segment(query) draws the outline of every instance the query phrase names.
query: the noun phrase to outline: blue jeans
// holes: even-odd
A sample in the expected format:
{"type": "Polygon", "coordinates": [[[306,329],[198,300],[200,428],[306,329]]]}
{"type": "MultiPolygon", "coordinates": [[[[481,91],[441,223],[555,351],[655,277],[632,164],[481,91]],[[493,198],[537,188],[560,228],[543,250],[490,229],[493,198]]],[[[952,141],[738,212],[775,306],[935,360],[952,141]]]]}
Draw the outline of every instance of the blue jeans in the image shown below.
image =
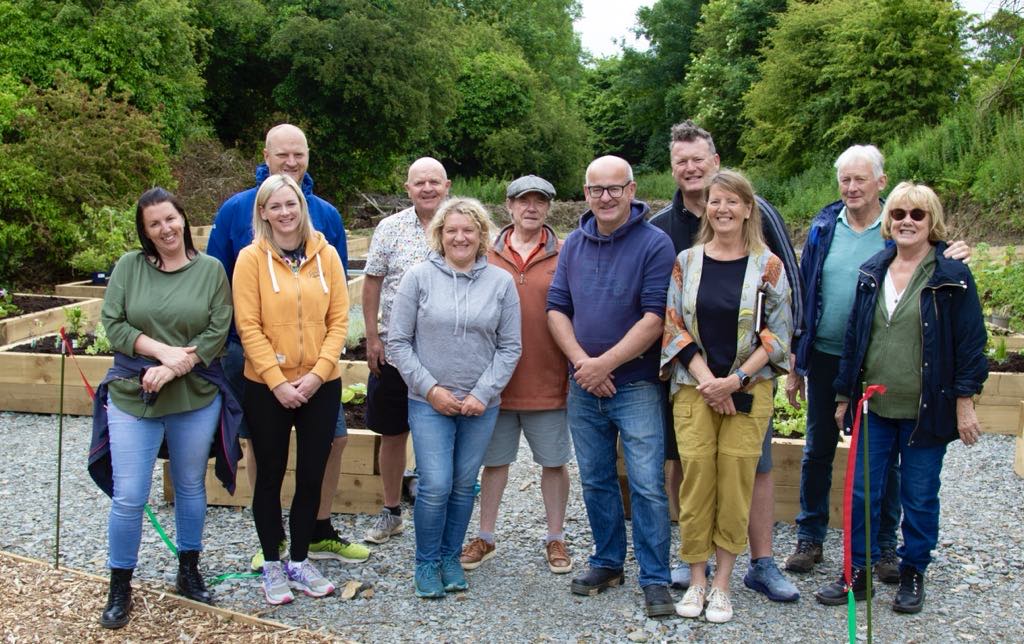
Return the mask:
{"type": "Polygon", "coordinates": [[[107,404],[113,479],[113,495],[108,527],[109,553],[108,567],[130,569],[136,567],[141,536],[144,507],[149,498],[153,470],[161,444],[166,440],[175,494],[175,515],[177,546],[179,551],[202,550],[202,538],[206,509],[205,477],[212,441],[219,422],[222,400],[220,394],[205,408],[158,417],[140,419],[121,411],[108,399],[107,404]]]}
{"type": "MultiPolygon", "coordinates": [[[[834,458],[839,437],[839,431],[834,418],[836,406],[833,383],[838,374],[839,357],[812,349],[808,363],[806,440],[802,461],[800,491],[801,510],[796,518],[798,539],[820,544],[824,541],[829,522],[829,506],[834,458]]],[[[898,459],[892,465],[887,475],[886,495],[882,501],[878,539],[882,549],[895,549],[897,545],[896,531],[900,521],[900,467],[898,459]]]]}
{"type": "MultiPolygon", "coordinates": [[[[902,462],[900,496],[904,514],[902,529],[904,544],[897,553],[901,560],[901,567],[911,567],[923,573],[931,560],[931,551],[937,543],[939,524],[939,501],[940,477],[946,446],[908,447],[908,441],[917,423],[917,419],[888,419],[869,412],[867,417],[871,504],[871,548],[872,562],[878,561],[882,544],[878,544],[879,519],[882,496],[888,494],[885,480],[888,469],[897,458],[902,462]]],[[[851,534],[853,565],[864,568],[866,561],[864,508],[863,426],[858,448],[853,491],[851,534]]]]}
{"type": "Polygon", "coordinates": [[[618,387],[615,396],[602,398],[589,394],[570,378],[568,401],[568,420],[577,456],[584,499],[595,545],[595,552],[589,559],[589,566],[598,568],[623,569],[626,553],[626,535],[624,513],[616,468],[616,439],[621,437],[629,482],[632,513],[634,553],[639,567],[639,585],[669,584],[670,519],[664,481],[664,390],[661,384],[651,381],[639,381],[618,387]]]}
{"type": "Polygon", "coordinates": [[[435,411],[429,404],[409,399],[409,418],[419,479],[414,514],[416,545],[415,557],[417,563],[436,562],[461,552],[463,540],[472,515],[474,500],[474,489],[484,456],[492,435],[500,406],[489,407],[481,416],[445,416],[435,411]]]}

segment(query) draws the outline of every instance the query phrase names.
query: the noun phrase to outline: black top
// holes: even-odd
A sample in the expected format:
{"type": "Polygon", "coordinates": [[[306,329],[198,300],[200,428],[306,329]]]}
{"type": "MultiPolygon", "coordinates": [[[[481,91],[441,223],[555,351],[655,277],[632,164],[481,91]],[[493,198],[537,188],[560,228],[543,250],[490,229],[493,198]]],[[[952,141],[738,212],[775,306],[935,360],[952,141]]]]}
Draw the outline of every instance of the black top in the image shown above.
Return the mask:
{"type": "MultiPolygon", "coordinates": [[[[702,273],[696,301],[696,313],[705,360],[712,373],[719,378],[729,376],[736,355],[739,311],[744,277],[748,261],[746,256],[736,260],[722,261],[714,259],[705,254],[702,273]]],[[[683,359],[685,365],[692,359],[691,355],[683,359]]]]}
{"type": "Polygon", "coordinates": [[[701,226],[701,219],[685,207],[681,191],[677,190],[674,195],[671,206],[661,211],[651,218],[650,223],[662,230],[671,238],[676,255],[692,246],[701,226]]]}

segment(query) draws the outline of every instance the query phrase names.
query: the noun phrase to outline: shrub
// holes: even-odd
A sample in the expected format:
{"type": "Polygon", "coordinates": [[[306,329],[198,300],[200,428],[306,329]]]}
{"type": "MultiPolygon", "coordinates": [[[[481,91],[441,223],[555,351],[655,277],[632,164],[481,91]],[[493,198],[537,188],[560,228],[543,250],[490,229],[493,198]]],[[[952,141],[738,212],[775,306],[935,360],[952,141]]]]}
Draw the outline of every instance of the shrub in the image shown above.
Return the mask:
{"type": "Polygon", "coordinates": [[[133,206],[126,209],[106,206],[97,209],[83,204],[82,208],[84,217],[83,225],[78,230],[79,236],[78,247],[82,249],[74,254],[69,261],[72,267],[81,272],[89,273],[109,270],[122,255],[137,244],[137,234],[133,206]]]}
{"type": "Polygon", "coordinates": [[[775,394],[774,403],[775,412],[773,422],[774,431],[783,436],[795,438],[803,438],[806,434],[806,414],[804,410],[797,410],[790,404],[784,391],[784,387],[779,387],[775,394]]]}

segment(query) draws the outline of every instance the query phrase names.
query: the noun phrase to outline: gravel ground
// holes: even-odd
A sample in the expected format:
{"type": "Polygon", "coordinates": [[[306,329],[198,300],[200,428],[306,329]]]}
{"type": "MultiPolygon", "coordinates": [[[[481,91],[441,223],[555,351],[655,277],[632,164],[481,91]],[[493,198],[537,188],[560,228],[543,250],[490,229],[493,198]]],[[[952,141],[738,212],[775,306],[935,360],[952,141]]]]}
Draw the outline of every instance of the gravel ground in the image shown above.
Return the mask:
{"type": "MultiPolygon", "coordinates": [[[[366,565],[326,563],[320,569],[339,586],[352,579],[373,584],[376,593],[369,599],[343,600],[336,596],[320,600],[300,596],[294,604],[278,608],[268,607],[254,579],[229,580],[214,587],[219,606],[313,629],[324,627],[343,637],[364,641],[618,641],[703,640],[728,641],[843,641],[846,635],[845,609],[819,606],[812,598],[813,590],[839,573],[841,533],[831,530],[826,546],[826,562],[817,572],[795,578],[803,597],[792,605],[774,604],[742,586],[747,560],[741,556],[732,581],[735,618],[725,626],[684,619],[649,620],[644,616],[634,560],[627,561],[627,584],[590,599],[573,596],[568,590],[569,576],[550,574],[542,557],[543,509],[538,483],[539,471],[524,446],[512,471],[499,523],[498,556],[470,574],[470,592],[440,601],[417,600],[412,593],[414,531],[409,521],[404,535],[376,548],[366,565]]],[[[872,624],[878,641],[937,642],[953,641],[1024,641],[1024,482],[1012,473],[1013,441],[1011,437],[986,435],[976,448],[951,445],[943,471],[941,538],[926,579],[929,594],[924,612],[917,616],[897,615],[889,609],[894,587],[879,585],[872,624]]],[[[52,559],[56,489],[56,416],[0,413],[0,508],[4,509],[0,530],[0,549],[46,560],[52,559]]],[[[85,469],[90,420],[70,417],[65,421],[61,554],[64,565],[105,576],[107,499],[92,483],[85,469]]],[[[203,565],[209,575],[244,571],[257,542],[249,510],[209,508],[203,565]]],[[[153,529],[145,526],[137,577],[173,583],[174,560],[153,529]]],[[[566,535],[579,571],[592,544],[574,468],[566,535]]],[[[173,508],[162,501],[162,473],[155,473],[151,503],[164,526],[173,534],[173,508]]],[[[334,522],[343,534],[360,537],[370,525],[370,517],[337,515],[334,522]]],[[[794,528],[780,523],[774,531],[780,560],[794,547],[794,528]]],[[[861,625],[865,606],[859,602],[861,625]]]]}

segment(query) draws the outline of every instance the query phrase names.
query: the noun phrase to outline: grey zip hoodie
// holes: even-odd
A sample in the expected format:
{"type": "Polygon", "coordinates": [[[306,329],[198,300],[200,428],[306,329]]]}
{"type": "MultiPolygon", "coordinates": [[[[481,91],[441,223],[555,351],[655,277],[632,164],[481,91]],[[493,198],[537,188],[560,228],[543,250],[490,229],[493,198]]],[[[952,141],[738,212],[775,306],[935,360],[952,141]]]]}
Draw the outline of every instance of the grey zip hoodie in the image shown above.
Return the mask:
{"type": "Polygon", "coordinates": [[[387,358],[399,371],[409,388],[409,398],[423,402],[428,391],[436,384],[448,389],[459,399],[471,394],[487,407],[499,405],[501,392],[511,377],[521,354],[519,297],[510,273],[487,263],[486,257],[479,258],[467,273],[454,271],[437,252],[431,252],[427,260],[407,270],[400,283],[393,306],[387,341],[387,358]]]}

